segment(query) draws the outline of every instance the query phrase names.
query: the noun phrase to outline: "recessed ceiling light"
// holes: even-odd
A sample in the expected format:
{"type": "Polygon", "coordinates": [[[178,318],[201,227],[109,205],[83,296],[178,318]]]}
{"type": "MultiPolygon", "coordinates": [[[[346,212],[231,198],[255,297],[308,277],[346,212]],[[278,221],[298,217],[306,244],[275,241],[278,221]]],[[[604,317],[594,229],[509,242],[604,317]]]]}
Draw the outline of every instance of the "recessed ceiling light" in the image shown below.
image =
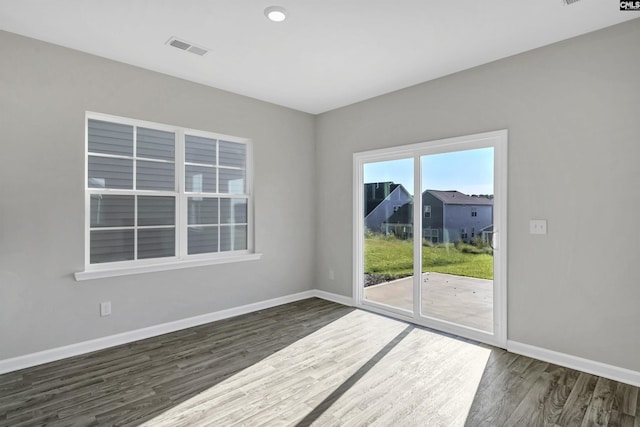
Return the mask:
{"type": "Polygon", "coordinates": [[[285,20],[287,16],[286,11],[283,7],[277,6],[269,6],[264,11],[266,17],[273,22],[281,22],[285,20]]]}

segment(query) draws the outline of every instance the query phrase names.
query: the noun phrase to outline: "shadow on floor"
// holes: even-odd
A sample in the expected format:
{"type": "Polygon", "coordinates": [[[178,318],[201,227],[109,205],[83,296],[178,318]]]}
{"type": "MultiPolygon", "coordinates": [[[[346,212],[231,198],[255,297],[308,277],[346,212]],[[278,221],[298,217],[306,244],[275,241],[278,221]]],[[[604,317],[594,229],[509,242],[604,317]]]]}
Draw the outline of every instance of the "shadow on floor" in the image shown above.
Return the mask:
{"type": "Polygon", "coordinates": [[[0,426],[11,425],[39,426],[55,422],[66,422],[77,425],[138,425],[195,396],[348,314],[355,309],[313,298],[135,342],[6,374],[0,376],[0,426]]]}

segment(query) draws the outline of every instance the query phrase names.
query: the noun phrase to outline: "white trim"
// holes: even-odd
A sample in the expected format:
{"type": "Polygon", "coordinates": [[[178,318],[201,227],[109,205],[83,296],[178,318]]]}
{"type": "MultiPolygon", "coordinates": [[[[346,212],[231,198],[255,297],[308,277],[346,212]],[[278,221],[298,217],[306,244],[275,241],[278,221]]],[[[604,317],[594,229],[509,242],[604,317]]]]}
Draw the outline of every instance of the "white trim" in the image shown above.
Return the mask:
{"type": "Polygon", "coordinates": [[[352,302],[349,297],[318,290],[309,290],[298,293],[210,313],[122,333],[38,352],[3,360],[0,360],[0,374],[27,368],[103,349],[189,328],[281,305],[315,297],[345,305],[352,306],[352,302]]]}
{"type": "Polygon", "coordinates": [[[420,212],[423,204],[422,197],[423,192],[422,185],[422,180],[423,174],[421,156],[413,154],[414,165],[413,167],[414,173],[413,220],[413,228],[412,232],[413,238],[413,267],[412,300],[413,304],[412,313],[415,320],[419,319],[422,308],[422,288],[421,283],[423,279],[422,268],[423,257],[422,253],[423,249],[422,243],[423,239],[422,233],[423,221],[423,217],[420,212]]]}
{"type": "Polygon", "coordinates": [[[421,325],[504,348],[507,341],[507,179],[507,155],[508,131],[504,129],[471,135],[443,139],[354,153],[353,158],[353,287],[354,303],[356,307],[390,315],[421,325]],[[494,148],[494,227],[497,245],[494,251],[494,258],[498,267],[494,271],[494,305],[493,334],[483,331],[420,315],[421,288],[419,284],[420,258],[422,226],[422,215],[421,160],[422,156],[490,147],[494,148]],[[363,171],[366,163],[404,159],[414,158],[414,279],[413,314],[408,318],[406,312],[386,305],[364,300],[363,274],[364,226],[362,215],[364,211],[364,182],[363,171]]]}
{"type": "Polygon", "coordinates": [[[365,300],[361,305],[354,304],[355,307],[364,310],[390,317],[448,334],[491,345],[495,347],[504,348],[505,344],[498,341],[498,338],[493,334],[477,329],[460,325],[440,319],[423,316],[415,316],[410,312],[380,303],[365,300]]]}
{"type": "Polygon", "coordinates": [[[85,224],[84,271],[74,273],[76,280],[83,280],[159,271],[260,259],[261,254],[255,252],[254,242],[253,173],[253,144],[251,139],[226,135],[205,131],[93,112],[85,111],[85,224]],[[221,199],[245,199],[247,206],[247,223],[220,224],[220,214],[218,224],[205,224],[218,227],[218,230],[235,225],[246,226],[247,234],[246,249],[234,251],[222,251],[220,247],[221,233],[218,233],[218,251],[204,254],[188,254],[188,202],[190,197],[207,197],[221,199]],[[126,156],[98,153],[99,157],[131,159],[132,163],[132,189],[90,188],[88,182],[88,159],[96,153],[89,153],[89,120],[96,120],[125,125],[132,127],[132,156],[126,156]],[[138,259],[138,230],[145,228],[138,224],[138,197],[146,195],[174,197],[176,204],[174,224],[164,226],[149,226],[150,229],[175,227],[175,248],[173,256],[147,259],[138,259]],[[187,192],[185,182],[185,163],[185,149],[187,136],[192,136],[208,138],[216,143],[216,164],[209,166],[216,171],[216,192],[187,192]],[[126,195],[134,197],[134,224],[126,227],[91,227],[91,198],[92,194],[126,195]],[[91,231],[114,230],[134,230],[134,259],[118,261],[91,264],[91,231]],[[138,127],[173,133],[175,154],[173,160],[158,160],[138,156],[137,149],[138,127]],[[147,160],[175,165],[174,191],[137,189],[137,162],[147,160]],[[220,166],[219,146],[222,141],[245,145],[245,168],[220,166]],[[245,172],[245,193],[219,193],[219,173],[220,169],[241,170],[245,172]]]}
{"type": "MultiPolygon", "coordinates": [[[[117,268],[112,268],[101,270],[88,270],[74,273],[75,281],[80,281],[103,278],[162,271],[221,264],[247,261],[258,260],[262,257],[262,253],[251,253],[242,255],[226,256],[220,256],[213,258],[207,258],[167,261],[157,264],[139,265],[117,268]]],[[[176,259],[175,256],[172,260],[176,259]]]]}
{"type": "MultiPolygon", "coordinates": [[[[206,314],[157,325],[109,336],[11,358],[0,361],[0,374],[6,373],[39,365],[148,338],[188,328],[293,302],[315,297],[348,306],[354,306],[352,298],[316,289],[298,293],[206,314]]],[[[626,383],[635,386],[640,386],[640,372],[630,370],[517,342],[508,340],[507,345],[508,351],[530,357],[626,383]]],[[[375,309],[369,311],[384,313],[375,309]]]]}
{"type": "Polygon", "coordinates": [[[507,239],[508,229],[507,225],[508,169],[508,130],[497,131],[494,149],[494,193],[493,216],[493,231],[499,230],[492,256],[499,261],[493,264],[499,267],[494,269],[494,289],[493,300],[494,308],[494,328],[495,338],[503,349],[507,343],[507,331],[508,327],[507,310],[507,283],[508,279],[507,272],[508,262],[507,239]],[[498,311],[494,307],[499,307],[498,311]]]}
{"type": "Polygon", "coordinates": [[[353,298],[341,295],[320,290],[312,290],[313,296],[319,298],[336,303],[347,306],[354,306],[353,298]]]}
{"type": "Polygon", "coordinates": [[[627,369],[571,355],[550,350],[518,342],[509,340],[507,342],[507,350],[510,352],[552,363],[562,366],[625,383],[633,386],[640,387],[640,372],[627,369]]]}
{"type": "Polygon", "coordinates": [[[364,298],[364,288],[363,284],[364,268],[364,220],[363,215],[365,211],[363,196],[364,188],[364,159],[356,153],[353,156],[353,207],[352,220],[353,240],[352,269],[353,273],[352,284],[352,294],[355,307],[361,305],[364,298]]]}

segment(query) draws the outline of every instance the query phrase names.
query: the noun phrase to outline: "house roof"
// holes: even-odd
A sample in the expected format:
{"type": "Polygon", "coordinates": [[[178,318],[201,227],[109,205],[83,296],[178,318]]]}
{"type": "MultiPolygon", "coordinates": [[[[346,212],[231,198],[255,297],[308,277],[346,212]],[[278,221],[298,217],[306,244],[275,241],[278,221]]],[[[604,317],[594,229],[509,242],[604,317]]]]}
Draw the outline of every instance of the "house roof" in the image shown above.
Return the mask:
{"type": "Polygon", "coordinates": [[[449,190],[445,191],[439,190],[427,190],[423,193],[429,193],[446,204],[455,205],[493,205],[493,200],[494,199],[482,196],[470,196],[455,190],[449,190]]]}
{"type": "Polygon", "coordinates": [[[372,189],[377,192],[382,192],[387,188],[389,189],[389,193],[387,193],[387,195],[400,185],[402,185],[392,182],[376,182],[374,183],[366,183],[364,184],[365,188],[365,190],[370,189],[372,189]]]}
{"type": "Polygon", "coordinates": [[[379,182],[375,183],[365,183],[365,216],[369,215],[377,206],[399,187],[410,196],[406,189],[400,184],[392,182],[379,182]]]}

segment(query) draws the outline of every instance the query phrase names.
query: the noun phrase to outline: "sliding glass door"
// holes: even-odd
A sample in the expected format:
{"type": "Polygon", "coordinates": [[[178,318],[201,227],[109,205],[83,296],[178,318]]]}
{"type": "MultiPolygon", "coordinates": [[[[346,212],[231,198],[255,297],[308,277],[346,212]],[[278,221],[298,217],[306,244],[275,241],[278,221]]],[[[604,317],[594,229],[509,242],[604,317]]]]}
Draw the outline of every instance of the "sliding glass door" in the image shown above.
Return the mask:
{"type": "Polygon", "coordinates": [[[357,306],[397,317],[447,332],[501,346],[506,345],[506,130],[354,154],[354,180],[356,199],[354,203],[354,293],[357,306]]]}
{"type": "Polygon", "coordinates": [[[414,272],[413,217],[413,169],[414,162],[413,157],[379,162],[364,163],[363,211],[362,216],[364,235],[363,257],[364,269],[363,283],[365,300],[383,305],[388,309],[409,316],[413,313],[413,282],[412,277],[414,272]]]}
{"type": "Polygon", "coordinates": [[[489,333],[493,332],[493,284],[494,261],[492,244],[494,188],[493,176],[494,164],[494,147],[488,147],[421,156],[422,208],[422,266],[420,315],[480,330],[489,333]]]}

